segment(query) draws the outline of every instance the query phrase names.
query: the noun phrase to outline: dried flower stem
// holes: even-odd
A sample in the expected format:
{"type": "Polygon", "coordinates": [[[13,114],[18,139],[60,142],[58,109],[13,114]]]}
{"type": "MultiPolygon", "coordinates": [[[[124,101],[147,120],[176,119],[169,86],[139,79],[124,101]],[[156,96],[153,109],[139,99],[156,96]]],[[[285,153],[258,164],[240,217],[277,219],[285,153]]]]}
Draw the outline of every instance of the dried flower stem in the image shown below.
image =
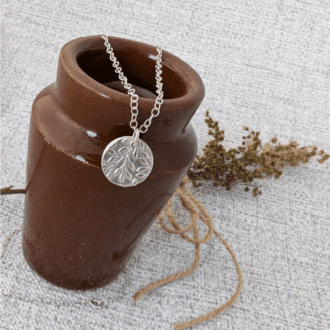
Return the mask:
{"type": "Polygon", "coordinates": [[[12,184],[11,186],[3,188],[1,188],[1,190],[0,195],[9,194],[16,194],[21,193],[25,194],[26,193],[26,189],[10,189],[14,186],[12,184]]]}
{"type": "MultiPolygon", "coordinates": [[[[224,130],[219,131],[218,122],[209,117],[209,112],[207,109],[205,121],[209,128],[208,134],[214,137],[203,149],[205,156],[197,156],[187,175],[191,179],[194,188],[202,185],[195,182],[202,180],[208,180],[213,181],[213,186],[221,186],[226,187],[226,190],[230,190],[233,185],[240,183],[244,183],[247,185],[255,179],[264,179],[265,175],[271,177],[274,173],[277,180],[283,173],[280,169],[287,165],[297,166],[300,161],[307,163],[310,157],[316,156],[317,147],[313,145],[310,153],[307,147],[297,149],[298,143],[292,140],[288,145],[281,145],[276,137],[271,139],[271,144],[267,143],[261,148],[260,132],[250,131],[247,126],[243,126],[243,130],[248,131],[248,136],[242,136],[243,141],[241,146],[236,149],[231,149],[228,151],[219,143],[224,140],[224,130]],[[247,167],[249,166],[255,167],[251,172],[247,167]]],[[[322,150],[317,154],[324,156],[317,161],[322,164],[330,157],[322,150]]],[[[253,189],[253,197],[262,194],[258,187],[253,189]]],[[[250,191],[247,186],[244,191],[250,191]]]]}

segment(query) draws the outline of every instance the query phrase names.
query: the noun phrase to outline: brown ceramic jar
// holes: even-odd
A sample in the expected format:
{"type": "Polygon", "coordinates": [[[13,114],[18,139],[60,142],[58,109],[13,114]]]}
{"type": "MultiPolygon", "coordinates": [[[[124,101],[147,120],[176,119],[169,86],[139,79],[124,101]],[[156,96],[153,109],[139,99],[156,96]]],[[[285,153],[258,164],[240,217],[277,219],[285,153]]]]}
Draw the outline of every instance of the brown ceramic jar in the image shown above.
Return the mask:
{"type": "MultiPolygon", "coordinates": [[[[49,282],[66,289],[85,290],[102,287],[114,281],[126,265],[132,252],[180,184],[195,159],[198,148],[196,136],[190,121],[203,99],[205,94],[203,82],[195,70],[179,58],[164,50],[161,64],[164,99],[159,116],[153,118],[147,133],[141,133],[140,138],[147,143],[153,152],[154,162],[152,171],[146,180],[134,187],[121,187],[110,182],[103,173],[100,164],[103,151],[110,142],[118,137],[134,134],[129,125],[131,119],[130,98],[115,72],[101,36],[97,35],[75,39],[65,44],[60,52],[56,82],[49,85],[36,96],[32,106],[28,144],[27,173],[22,246],[25,259],[33,270],[49,282]]],[[[155,68],[157,47],[128,39],[109,37],[109,41],[128,81],[139,95],[137,120],[139,128],[150,115],[156,98],[155,68]]]]}

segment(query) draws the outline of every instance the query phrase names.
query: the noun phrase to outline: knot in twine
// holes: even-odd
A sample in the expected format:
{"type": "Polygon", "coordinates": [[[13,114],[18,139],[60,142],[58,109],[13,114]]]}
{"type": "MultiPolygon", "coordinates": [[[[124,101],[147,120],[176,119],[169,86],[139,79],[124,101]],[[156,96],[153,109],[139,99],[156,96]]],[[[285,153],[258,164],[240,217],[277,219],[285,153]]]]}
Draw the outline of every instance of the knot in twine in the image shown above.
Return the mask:
{"type": "Polygon", "coordinates": [[[183,230],[176,221],[172,211],[171,206],[173,195],[165,206],[165,212],[170,222],[174,229],[168,228],[164,223],[161,214],[158,215],[158,220],[164,230],[171,234],[178,234],[187,241],[195,244],[195,259],[193,265],[188,270],[177,273],[152,283],[134,294],[133,298],[136,302],[142,295],[159,286],[164,285],[172,281],[180,279],[192,273],[196,268],[199,262],[200,256],[200,244],[205,243],[211,239],[213,233],[218,237],[230,254],[235,264],[238,275],[238,285],[236,291],[228,301],[220,307],[207,314],[187,322],[174,324],[174,329],[181,330],[207,320],[219,314],[232,305],[236,300],[242,288],[242,274],[236,258],[229,245],[218,233],[213,227],[212,220],[202,205],[186,187],[186,186],[190,181],[188,175],[186,175],[175,192],[179,194],[183,207],[188,210],[191,215],[191,223],[183,230]],[[197,221],[199,217],[208,227],[208,231],[203,238],[199,239],[197,227],[197,221]],[[185,233],[192,229],[193,231],[193,238],[189,238],[185,233]],[[199,208],[202,214],[199,213],[198,208],[199,208]]]}

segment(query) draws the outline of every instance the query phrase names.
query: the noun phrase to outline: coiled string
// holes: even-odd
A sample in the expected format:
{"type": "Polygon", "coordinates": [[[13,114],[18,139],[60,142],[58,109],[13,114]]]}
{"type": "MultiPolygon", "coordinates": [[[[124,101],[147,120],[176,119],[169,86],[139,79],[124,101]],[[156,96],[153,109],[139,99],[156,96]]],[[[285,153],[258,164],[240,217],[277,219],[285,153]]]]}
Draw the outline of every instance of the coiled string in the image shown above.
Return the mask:
{"type": "Polygon", "coordinates": [[[165,206],[164,210],[174,230],[167,227],[164,223],[161,214],[158,215],[158,219],[163,229],[172,234],[178,234],[187,241],[195,244],[195,259],[193,265],[188,270],[174,274],[150,284],[133,295],[133,299],[136,301],[141,298],[142,295],[160,286],[179,279],[191,274],[196,268],[199,262],[200,256],[200,244],[204,243],[211,239],[213,233],[218,237],[230,254],[235,264],[238,275],[238,285],[236,291],[228,301],[220,307],[207,314],[190,321],[175,324],[174,327],[177,330],[181,330],[207,320],[219,314],[232,305],[236,300],[242,288],[242,274],[239,265],[235,256],[229,245],[219,234],[213,227],[212,220],[202,205],[187,188],[186,186],[190,181],[188,176],[186,175],[180,185],[175,192],[179,194],[183,207],[188,210],[191,215],[191,223],[183,230],[176,221],[171,208],[172,197],[165,206]],[[209,227],[208,231],[202,239],[198,238],[197,221],[199,217],[209,227]],[[192,229],[193,231],[193,238],[188,237],[185,233],[192,229]],[[198,213],[198,208],[199,208],[202,214],[198,213]]]}

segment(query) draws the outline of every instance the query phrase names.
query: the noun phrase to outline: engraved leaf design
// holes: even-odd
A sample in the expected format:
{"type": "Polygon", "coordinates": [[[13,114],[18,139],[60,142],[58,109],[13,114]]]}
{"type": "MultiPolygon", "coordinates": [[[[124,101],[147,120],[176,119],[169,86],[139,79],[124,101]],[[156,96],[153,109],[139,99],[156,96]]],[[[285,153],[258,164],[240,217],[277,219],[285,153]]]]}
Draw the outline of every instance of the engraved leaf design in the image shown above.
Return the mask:
{"type": "Polygon", "coordinates": [[[124,146],[122,147],[118,150],[119,155],[120,154],[123,154],[130,150],[132,148],[128,146],[124,146]]]}
{"type": "Polygon", "coordinates": [[[113,174],[114,174],[114,177],[116,177],[122,173],[123,167],[123,166],[116,168],[113,174]]]}
{"type": "Polygon", "coordinates": [[[133,172],[137,171],[136,170],[136,167],[134,163],[128,158],[128,168],[133,172]]]}
{"type": "Polygon", "coordinates": [[[111,168],[112,168],[116,165],[114,163],[112,164],[104,164],[103,167],[104,171],[111,173],[109,172],[111,172],[111,168]]]}
{"type": "Polygon", "coordinates": [[[120,183],[122,182],[126,179],[130,181],[133,179],[133,176],[131,172],[132,170],[134,173],[135,167],[136,166],[132,163],[127,154],[126,158],[121,166],[115,169],[113,174],[115,179],[117,176],[120,183]]]}
{"type": "MultiPolygon", "coordinates": [[[[143,152],[145,151],[140,150],[141,154],[144,158],[149,158],[147,153],[143,152]]],[[[141,161],[141,158],[140,159],[141,161]]]]}
{"type": "Polygon", "coordinates": [[[123,174],[123,170],[121,170],[120,174],[118,179],[120,183],[124,181],[125,177],[124,172],[123,174]]]}
{"type": "Polygon", "coordinates": [[[136,173],[136,177],[141,178],[143,178],[147,176],[147,174],[145,173],[136,173]]]}
{"type": "Polygon", "coordinates": [[[112,162],[117,163],[115,162],[119,162],[124,156],[120,155],[115,155],[111,157],[110,157],[107,162],[107,163],[112,162]]]}
{"type": "MultiPolygon", "coordinates": [[[[144,165],[147,166],[148,169],[150,167],[148,161],[144,158],[140,158],[140,162],[144,165]]],[[[147,156],[146,154],[141,152],[141,153],[146,155],[146,158],[148,158],[148,154],[147,156]]]]}
{"type": "Polygon", "coordinates": [[[132,155],[134,160],[136,160],[138,157],[138,149],[136,148],[134,148],[132,155]]]}
{"type": "Polygon", "coordinates": [[[127,171],[126,167],[124,170],[125,176],[130,182],[133,178],[133,176],[131,172],[127,171]]]}
{"type": "Polygon", "coordinates": [[[137,170],[137,172],[146,171],[150,169],[147,167],[139,167],[137,170]]]}
{"type": "Polygon", "coordinates": [[[112,143],[112,144],[104,158],[102,165],[103,170],[109,180],[109,181],[125,186],[132,186],[147,178],[152,168],[153,156],[148,145],[141,140],[139,140],[137,146],[131,146],[132,141],[131,137],[123,137],[112,143]]]}

